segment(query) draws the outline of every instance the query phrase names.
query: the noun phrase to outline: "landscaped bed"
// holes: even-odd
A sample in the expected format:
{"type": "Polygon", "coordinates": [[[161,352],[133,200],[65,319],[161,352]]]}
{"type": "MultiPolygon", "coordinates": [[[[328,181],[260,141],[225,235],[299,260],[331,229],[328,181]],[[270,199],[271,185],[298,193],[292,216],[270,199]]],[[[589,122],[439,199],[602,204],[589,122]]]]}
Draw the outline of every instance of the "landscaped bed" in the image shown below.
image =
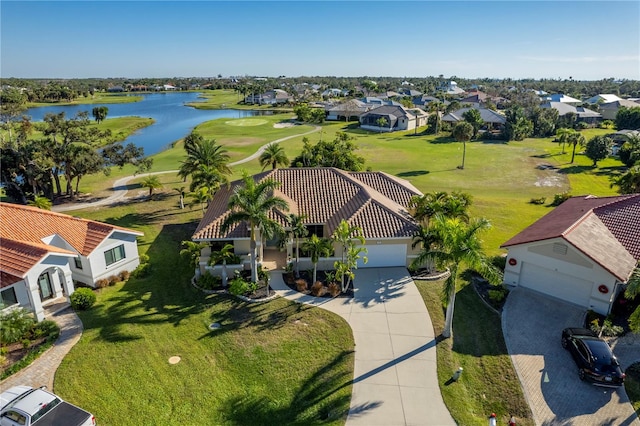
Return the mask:
{"type": "Polygon", "coordinates": [[[353,292],[352,285],[348,287],[345,292],[341,292],[341,284],[336,280],[335,271],[317,271],[316,281],[313,283],[313,277],[311,272],[307,271],[300,271],[299,276],[296,278],[294,271],[283,274],[284,283],[290,288],[301,293],[317,297],[324,297],[328,298],[337,297],[353,297],[353,292]]]}

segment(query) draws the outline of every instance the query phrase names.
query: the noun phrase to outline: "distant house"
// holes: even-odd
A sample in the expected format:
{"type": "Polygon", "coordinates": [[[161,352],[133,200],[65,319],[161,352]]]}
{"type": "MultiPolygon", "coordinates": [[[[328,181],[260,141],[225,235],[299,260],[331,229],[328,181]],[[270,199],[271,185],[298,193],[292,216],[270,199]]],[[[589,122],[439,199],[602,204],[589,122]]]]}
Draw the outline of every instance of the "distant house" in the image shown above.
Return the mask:
{"type": "Polygon", "coordinates": [[[274,89],[264,93],[258,94],[251,94],[245,98],[245,103],[248,104],[271,105],[284,104],[288,102],[292,97],[285,91],[281,89],[274,89]]]}
{"type": "Polygon", "coordinates": [[[627,108],[640,107],[640,103],[630,100],[626,100],[622,99],[616,101],[600,104],[599,109],[602,115],[602,118],[608,120],[615,120],[617,114],[620,108],[625,107],[627,108]]]}
{"type": "Polygon", "coordinates": [[[607,135],[613,142],[611,149],[611,155],[617,156],[621,147],[628,141],[630,137],[640,137],[640,130],[634,130],[624,129],[607,135]]]}
{"type": "Polygon", "coordinates": [[[353,121],[358,120],[360,115],[378,106],[373,106],[356,99],[352,99],[345,102],[343,102],[337,105],[333,105],[325,107],[325,110],[327,114],[326,120],[331,121],[353,121]]]}
{"type": "Polygon", "coordinates": [[[459,87],[455,81],[451,81],[449,82],[444,84],[440,86],[437,90],[444,93],[448,95],[454,95],[452,96],[459,95],[465,93],[465,90],[459,87]]]}
{"type": "Polygon", "coordinates": [[[612,94],[599,94],[597,95],[592,97],[584,101],[587,103],[592,104],[605,103],[609,103],[618,101],[623,100],[616,95],[612,94]]]}
{"type": "Polygon", "coordinates": [[[428,115],[423,111],[419,109],[408,109],[400,105],[384,105],[371,110],[365,113],[360,116],[360,127],[367,130],[382,132],[389,132],[407,130],[412,130],[426,124],[428,115]]]}
{"type": "Polygon", "coordinates": [[[143,236],[141,232],[100,222],[77,218],[32,207],[5,203],[0,203],[0,292],[2,305],[6,309],[21,306],[34,313],[39,321],[44,319],[44,305],[71,295],[78,284],[95,287],[98,280],[116,275],[123,271],[132,271],[140,264],[136,237],[143,236]]]}
{"type": "Polygon", "coordinates": [[[175,86],[167,84],[165,84],[162,86],[162,90],[169,91],[173,91],[177,89],[175,86]]]}
{"type": "Polygon", "coordinates": [[[428,95],[420,95],[422,96],[414,97],[412,100],[413,104],[417,106],[422,106],[427,107],[429,103],[436,101],[438,102],[442,102],[445,106],[450,104],[450,102],[445,100],[444,102],[440,99],[436,97],[428,95]]]}
{"type": "Polygon", "coordinates": [[[121,86],[112,86],[114,87],[109,87],[107,90],[107,92],[114,93],[120,92],[124,92],[124,88],[121,86]]]}
{"type": "Polygon", "coordinates": [[[477,108],[465,107],[467,108],[462,108],[450,113],[446,114],[442,117],[442,121],[453,123],[464,121],[464,114],[471,109],[475,109],[479,111],[483,122],[488,123],[494,128],[502,126],[506,123],[506,117],[498,112],[484,108],[477,108]]]}
{"type": "Polygon", "coordinates": [[[562,94],[554,94],[547,96],[542,100],[545,101],[555,103],[561,103],[573,105],[577,105],[582,103],[582,101],[578,99],[562,94]]]}
{"type": "Polygon", "coordinates": [[[464,105],[469,105],[477,109],[485,107],[488,103],[492,103],[497,106],[505,103],[506,99],[499,97],[494,97],[480,91],[475,91],[473,92],[469,92],[467,96],[459,100],[460,103],[464,105]]]}
{"type": "MultiPolygon", "coordinates": [[[[412,247],[412,237],[419,227],[407,210],[411,197],[422,193],[407,181],[381,172],[349,172],[333,168],[316,167],[277,169],[254,175],[256,183],[271,179],[281,183],[274,193],[288,201],[289,211],[274,211],[269,215],[284,227],[288,227],[287,214],[292,213],[305,216],[304,223],[310,235],[314,234],[322,238],[329,238],[342,220],[362,228],[368,260],[366,264],[359,262],[358,268],[373,267],[408,266],[420,250],[412,247]]],[[[221,225],[231,212],[228,207],[229,199],[242,181],[235,181],[217,191],[192,237],[193,241],[217,245],[229,243],[233,245],[235,254],[247,260],[250,250],[250,233],[246,223],[240,223],[223,232],[221,225]]],[[[257,241],[258,261],[262,262],[269,254],[269,249],[279,253],[278,241],[263,241],[258,232],[257,241]]],[[[319,269],[333,269],[334,261],[341,256],[341,248],[336,244],[334,256],[320,259],[319,269]]],[[[203,250],[200,262],[203,273],[212,249],[208,247],[203,250]]],[[[284,244],[289,259],[293,257],[294,242],[288,237],[284,244]]],[[[310,258],[302,256],[301,269],[312,267],[310,258]]]]}
{"type": "Polygon", "coordinates": [[[602,120],[602,114],[599,113],[584,107],[576,107],[568,103],[556,102],[547,102],[540,105],[541,108],[552,108],[557,110],[560,117],[564,116],[570,113],[576,114],[576,121],[581,122],[579,121],[585,122],[590,124],[594,124],[602,120]]]}
{"type": "Polygon", "coordinates": [[[598,198],[591,196],[575,197],[571,198],[500,246],[509,250],[504,275],[504,283],[510,286],[522,286],[577,305],[604,315],[608,315],[617,296],[623,291],[640,258],[640,227],[637,222],[640,215],[640,194],[598,198]]]}

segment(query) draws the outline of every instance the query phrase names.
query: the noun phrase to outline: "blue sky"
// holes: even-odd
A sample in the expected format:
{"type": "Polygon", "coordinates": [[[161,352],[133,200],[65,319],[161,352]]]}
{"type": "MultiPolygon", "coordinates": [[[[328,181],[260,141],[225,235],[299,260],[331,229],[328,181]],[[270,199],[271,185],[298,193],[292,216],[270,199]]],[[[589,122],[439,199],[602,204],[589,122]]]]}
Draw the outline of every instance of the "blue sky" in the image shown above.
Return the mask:
{"type": "Polygon", "coordinates": [[[2,1],[0,5],[0,76],[25,78],[146,77],[192,77],[248,75],[257,76],[383,76],[414,77],[437,76],[512,78],[563,78],[586,79],[617,78],[640,79],[640,2],[634,1],[472,1],[353,1],[286,1],[234,2],[212,1],[179,2],[165,1],[116,2],[106,1],[2,1]]]}

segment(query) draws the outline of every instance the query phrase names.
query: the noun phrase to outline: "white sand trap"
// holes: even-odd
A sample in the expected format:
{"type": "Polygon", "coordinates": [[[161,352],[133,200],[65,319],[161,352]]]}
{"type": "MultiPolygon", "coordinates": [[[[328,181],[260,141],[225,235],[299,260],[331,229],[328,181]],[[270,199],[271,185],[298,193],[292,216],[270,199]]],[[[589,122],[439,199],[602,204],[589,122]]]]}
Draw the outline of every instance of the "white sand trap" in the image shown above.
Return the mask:
{"type": "Polygon", "coordinates": [[[279,122],[281,123],[276,123],[272,126],[275,128],[287,128],[294,127],[295,125],[294,123],[288,122],[279,122]]]}

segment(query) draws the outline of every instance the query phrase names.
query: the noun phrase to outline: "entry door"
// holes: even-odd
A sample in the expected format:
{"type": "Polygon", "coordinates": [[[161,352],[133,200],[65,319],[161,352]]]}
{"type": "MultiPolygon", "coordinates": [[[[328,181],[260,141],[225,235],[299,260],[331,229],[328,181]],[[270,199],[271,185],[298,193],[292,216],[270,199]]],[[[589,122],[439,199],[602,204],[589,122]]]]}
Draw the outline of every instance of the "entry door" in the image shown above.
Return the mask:
{"type": "Polygon", "coordinates": [[[53,297],[53,291],[50,277],[48,272],[43,274],[39,277],[38,282],[41,300],[49,299],[53,297]]]}

